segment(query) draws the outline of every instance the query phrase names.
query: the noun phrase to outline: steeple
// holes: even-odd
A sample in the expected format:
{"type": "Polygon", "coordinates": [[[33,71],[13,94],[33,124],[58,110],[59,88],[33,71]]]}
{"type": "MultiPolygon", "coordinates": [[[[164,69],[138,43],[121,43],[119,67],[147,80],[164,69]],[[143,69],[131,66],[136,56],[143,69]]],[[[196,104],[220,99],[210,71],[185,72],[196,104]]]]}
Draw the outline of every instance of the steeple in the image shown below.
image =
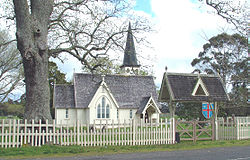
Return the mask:
{"type": "Polygon", "coordinates": [[[123,63],[124,64],[120,67],[122,68],[127,72],[135,71],[135,70],[139,71],[138,70],[140,66],[137,60],[135,48],[133,37],[130,21],[129,23],[128,31],[127,35],[127,39],[125,49],[123,63]]]}

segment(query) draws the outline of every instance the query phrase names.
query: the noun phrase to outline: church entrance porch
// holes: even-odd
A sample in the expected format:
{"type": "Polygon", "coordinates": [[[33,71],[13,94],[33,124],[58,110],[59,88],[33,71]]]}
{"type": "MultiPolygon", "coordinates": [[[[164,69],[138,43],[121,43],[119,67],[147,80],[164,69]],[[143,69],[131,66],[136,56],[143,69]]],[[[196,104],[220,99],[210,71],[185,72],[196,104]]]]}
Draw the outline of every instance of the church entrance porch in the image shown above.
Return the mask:
{"type": "Polygon", "coordinates": [[[161,112],[152,98],[153,97],[150,97],[147,102],[145,106],[144,107],[139,109],[137,113],[137,114],[140,113],[140,121],[143,121],[145,123],[159,123],[159,116],[161,112]]]}

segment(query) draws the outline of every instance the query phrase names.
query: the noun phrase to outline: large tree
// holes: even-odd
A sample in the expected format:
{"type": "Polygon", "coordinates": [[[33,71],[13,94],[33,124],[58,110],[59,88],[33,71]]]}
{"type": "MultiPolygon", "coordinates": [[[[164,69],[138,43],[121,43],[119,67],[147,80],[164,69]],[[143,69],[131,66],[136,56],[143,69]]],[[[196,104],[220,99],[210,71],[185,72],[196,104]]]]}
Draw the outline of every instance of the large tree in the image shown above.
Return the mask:
{"type": "Polygon", "coordinates": [[[27,0],[13,0],[16,22],[16,27],[17,47],[20,52],[22,57],[24,70],[26,89],[26,99],[25,118],[30,119],[34,119],[37,121],[41,118],[44,122],[46,119],[51,120],[51,117],[49,107],[49,100],[50,94],[49,94],[48,71],[48,62],[49,58],[48,49],[48,28],[50,20],[50,16],[53,10],[53,0],[31,0],[29,5],[27,0]]]}
{"type": "Polygon", "coordinates": [[[205,2],[205,4],[213,9],[214,13],[225,19],[228,23],[233,24],[233,25],[238,32],[245,36],[247,35],[248,23],[248,4],[247,0],[198,0],[204,2],[205,2]]]}
{"type": "Polygon", "coordinates": [[[204,72],[208,74],[219,74],[223,80],[224,84],[226,85],[226,89],[230,92],[231,98],[235,106],[247,106],[247,87],[246,89],[248,83],[247,56],[248,47],[247,38],[238,34],[229,35],[225,33],[223,33],[209,39],[208,43],[203,45],[203,51],[199,52],[198,58],[193,59],[191,65],[196,68],[199,72],[204,72]]]}
{"type": "MultiPolygon", "coordinates": [[[[13,0],[14,8],[14,14],[11,13],[11,6],[6,11],[6,20],[11,20],[15,19],[16,29],[17,45],[22,57],[24,69],[26,88],[26,99],[25,118],[45,121],[45,119],[51,119],[49,108],[49,101],[48,64],[49,56],[60,57],[60,53],[66,53],[76,58],[81,61],[83,65],[90,67],[87,58],[97,58],[101,55],[106,55],[108,50],[123,51],[124,39],[127,30],[128,16],[133,24],[132,29],[134,34],[141,32],[146,32],[150,30],[147,19],[141,16],[137,16],[130,12],[131,6],[126,0],[103,1],[77,0],[69,0],[65,1],[61,0],[13,0]]],[[[135,40],[140,43],[145,41],[144,37],[140,37],[135,40]]],[[[9,1],[5,0],[2,6],[8,5],[9,1]]]]}

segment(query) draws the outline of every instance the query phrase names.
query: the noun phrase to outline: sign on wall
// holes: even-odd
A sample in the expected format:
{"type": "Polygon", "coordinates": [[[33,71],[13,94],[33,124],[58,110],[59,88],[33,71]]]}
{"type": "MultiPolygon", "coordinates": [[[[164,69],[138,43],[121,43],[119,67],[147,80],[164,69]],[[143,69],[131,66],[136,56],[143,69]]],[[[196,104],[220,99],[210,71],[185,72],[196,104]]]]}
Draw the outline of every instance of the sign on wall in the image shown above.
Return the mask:
{"type": "Polygon", "coordinates": [[[214,104],[206,102],[203,102],[202,105],[202,112],[203,116],[207,119],[211,118],[213,114],[214,104]]]}

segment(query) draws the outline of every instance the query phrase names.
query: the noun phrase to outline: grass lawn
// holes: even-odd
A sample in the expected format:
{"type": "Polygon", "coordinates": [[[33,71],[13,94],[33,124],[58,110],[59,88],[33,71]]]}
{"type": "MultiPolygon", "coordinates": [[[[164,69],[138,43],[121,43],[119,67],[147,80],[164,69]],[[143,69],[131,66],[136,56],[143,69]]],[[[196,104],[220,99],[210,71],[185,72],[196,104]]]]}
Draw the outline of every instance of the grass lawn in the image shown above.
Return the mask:
{"type": "Polygon", "coordinates": [[[240,146],[245,146],[250,145],[250,140],[242,140],[240,141],[234,140],[230,141],[197,141],[196,143],[185,141],[178,144],[172,145],[165,145],[131,146],[114,146],[92,147],[70,146],[45,145],[41,147],[32,147],[28,146],[20,148],[0,148],[0,158],[5,158],[9,159],[16,158],[14,159],[31,158],[54,157],[70,156],[74,156],[78,155],[85,156],[99,155],[108,154],[127,153],[138,152],[146,152],[163,151],[186,150],[200,149],[207,148],[221,147],[240,146]]]}

